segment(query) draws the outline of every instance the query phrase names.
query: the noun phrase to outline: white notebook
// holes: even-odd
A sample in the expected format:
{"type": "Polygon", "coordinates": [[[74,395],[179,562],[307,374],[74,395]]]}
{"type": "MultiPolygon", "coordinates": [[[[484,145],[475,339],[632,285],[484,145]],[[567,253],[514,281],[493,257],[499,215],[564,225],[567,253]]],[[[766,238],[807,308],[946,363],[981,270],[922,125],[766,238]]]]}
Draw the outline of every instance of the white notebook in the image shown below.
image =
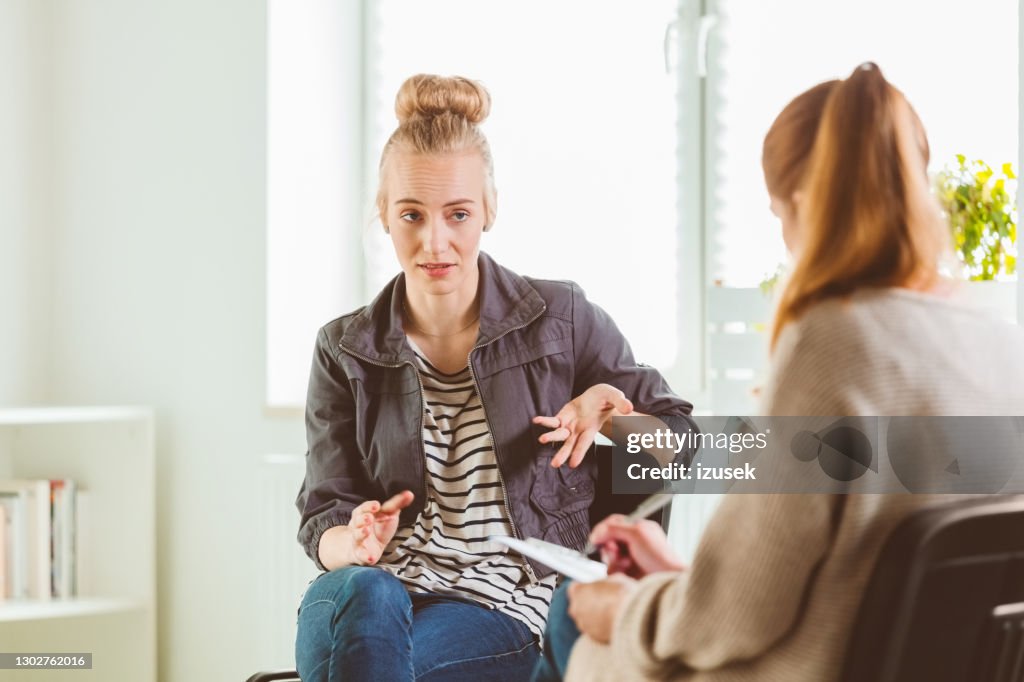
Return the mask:
{"type": "Polygon", "coordinates": [[[597,581],[607,577],[607,565],[593,560],[574,550],[534,538],[523,540],[507,536],[489,536],[490,541],[503,544],[522,555],[533,559],[578,582],[585,583],[597,581]]]}

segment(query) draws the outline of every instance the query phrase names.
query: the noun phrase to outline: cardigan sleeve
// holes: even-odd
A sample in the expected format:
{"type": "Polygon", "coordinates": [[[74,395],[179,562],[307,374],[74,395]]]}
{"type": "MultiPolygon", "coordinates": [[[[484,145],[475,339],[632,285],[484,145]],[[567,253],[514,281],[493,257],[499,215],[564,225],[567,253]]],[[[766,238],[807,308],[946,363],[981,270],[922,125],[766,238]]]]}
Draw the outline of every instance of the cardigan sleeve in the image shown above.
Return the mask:
{"type": "Polygon", "coordinates": [[[612,637],[613,659],[624,661],[624,671],[634,671],[637,676],[660,677],[678,669],[707,670],[759,656],[790,632],[798,622],[815,574],[830,545],[832,521],[839,498],[827,495],[768,495],[736,494],[726,496],[705,532],[689,571],[679,574],[654,574],[643,579],[618,619],[612,637]]]}
{"type": "MultiPolygon", "coordinates": [[[[834,525],[843,507],[843,496],[819,494],[755,494],[727,493],[703,535],[689,572],[669,578],[662,574],[645,578],[619,618],[612,638],[613,655],[627,661],[639,674],[657,677],[672,669],[708,670],[760,656],[795,628],[819,567],[834,541],[834,525]]],[[[846,400],[834,390],[819,392],[808,378],[825,374],[833,363],[829,349],[794,325],[780,338],[765,396],[764,413],[770,415],[844,414],[846,400]]]]}

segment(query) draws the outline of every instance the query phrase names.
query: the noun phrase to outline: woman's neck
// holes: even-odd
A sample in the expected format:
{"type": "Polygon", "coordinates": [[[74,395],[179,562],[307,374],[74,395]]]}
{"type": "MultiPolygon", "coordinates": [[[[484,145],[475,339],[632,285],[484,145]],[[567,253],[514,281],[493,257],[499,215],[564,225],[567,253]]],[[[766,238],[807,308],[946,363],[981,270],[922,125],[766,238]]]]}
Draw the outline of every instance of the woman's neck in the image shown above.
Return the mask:
{"type": "Polygon", "coordinates": [[[404,305],[406,320],[414,329],[430,337],[444,337],[453,336],[467,330],[479,319],[479,307],[475,289],[470,296],[462,295],[457,291],[441,295],[437,295],[406,289],[404,305]]]}
{"type": "Polygon", "coordinates": [[[958,282],[933,271],[925,271],[912,278],[902,287],[912,290],[932,295],[943,298],[949,298],[958,292],[958,282]]]}

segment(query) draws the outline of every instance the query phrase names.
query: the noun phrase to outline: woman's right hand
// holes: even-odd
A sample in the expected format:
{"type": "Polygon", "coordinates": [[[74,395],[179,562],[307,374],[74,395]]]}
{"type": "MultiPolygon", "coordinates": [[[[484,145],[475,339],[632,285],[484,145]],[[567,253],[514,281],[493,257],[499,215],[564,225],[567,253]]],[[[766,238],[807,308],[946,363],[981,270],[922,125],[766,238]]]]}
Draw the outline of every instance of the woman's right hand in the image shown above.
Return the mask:
{"type": "Polygon", "coordinates": [[[633,522],[622,515],[616,513],[597,524],[592,531],[590,538],[594,545],[600,548],[602,559],[608,566],[609,574],[622,573],[638,579],[652,573],[664,571],[683,571],[686,567],[670,546],[667,537],[659,524],[647,519],[633,522]]]}
{"type": "Polygon", "coordinates": [[[397,530],[400,511],[412,503],[415,494],[406,489],[382,503],[375,500],[365,501],[354,509],[348,524],[330,528],[322,534],[318,549],[321,561],[329,571],[348,565],[374,565],[379,561],[385,549],[397,530]]]}

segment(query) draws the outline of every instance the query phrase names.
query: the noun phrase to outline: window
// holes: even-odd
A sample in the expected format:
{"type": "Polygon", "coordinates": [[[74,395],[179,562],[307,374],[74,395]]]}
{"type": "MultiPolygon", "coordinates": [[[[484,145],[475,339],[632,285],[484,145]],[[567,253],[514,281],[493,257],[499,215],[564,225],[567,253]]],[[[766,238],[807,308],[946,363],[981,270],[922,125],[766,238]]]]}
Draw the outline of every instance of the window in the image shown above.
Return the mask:
{"type": "MultiPolygon", "coordinates": [[[[376,40],[371,56],[373,125],[367,156],[375,160],[397,123],[392,106],[402,80],[417,72],[464,75],[483,82],[492,95],[492,114],[482,126],[494,153],[499,208],[494,228],[483,236],[482,248],[520,274],[578,281],[591,299],[610,312],[630,340],[639,359],[656,366],[672,366],[677,350],[674,332],[678,312],[675,297],[676,200],[674,80],[664,65],[663,36],[674,12],[674,0],[595,3],[585,0],[508,2],[380,0],[374,21],[376,40]]],[[[377,226],[370,234],[373,257],[368,273],[368,291],[376,291],[399,270],[388,239],[377,226]]]]}
{"type": "Polygon", "coordinates": [[[268,307],[268,399],[271,404],[302,405],[316,327],[368,301],[399,270],[388,240],[372,213],[380,149],[396,124],[392,101],[403,78],[418,72],[465,75],[482,81],[493,95],[492,115],[483,126],[493,149],[499,200],[497,223],[484,237],[483,248],[520,274],[575,280],[618,321],[640,360],[661,368],[677,391],[704,409],[740,414],[756,409],[752,394],[765,364],[746,360],[765,350],[763,327],[771,308],[753,289],[786,258],[778,224],[769,211],[759,164],[763,134],[786,101],[818,81],[845,76],[859,63],[871,59],[907,94],[929,130],[934,170],[960,153],[997,165],[1018,159],[1018,9],[1014,0],[979,0],[968,5],[950,0],[868,0],[822,3],[815,0],[651,0],[647,2],[396,0],[351,2],[273,0],[270,4],[268,307]]]}
{"type": "Polygon", "coordinates": [[[978,0],[967,5],[956,0],[865,0],[823,3],[817,0],[782,0],[766,3],[737,0],[709,0],[707,13],[717,19],[710,36],[708,102],[710,183],[717,188],[710,228],[714,235],[710,278],[734,286],[755,286],[786,259],[777,223],[767,209],[768,201],[760,166],[761,142],[773,119],[791,98],[818,81],[846,77],[859,62],[875,61],[887,78],[902,89],[926,126],[931,148],[931,170],[937,170],[960,154],[985,160],[995,168],[1017,160],[1018,125],[1017,0],[978,0]]]}
{"type": "MultiPolygon", "coordinates": [[[[865,0],[823,3],[816,0],[783,0],[767,3],[738,0],[704,0],[702,11],[705,37],[707,73],[703,104],[706,144],[704,160],[707,208],[705,212],[708,324],[708,406],[717,413],[746,414],[758,409],[753,389],[762,381],[767,367],[767,323],[771,305],[756,287],[787,260],[778,222],[770,212],[760,163],[763,138],[775,117],[790,99],[815,83],[834,78],[845,78],[860,62],[873,61],[903,91],[923,121],[929,137],[932,173],[962,154],[971,159],[983,159],[996,169],[1007,161],[1018,167],[1018,9],[1016,0],[981,0],[967,4],[953,0],[865,0]]],[[[1016,287],[1010,282],[993,291],[981,290],[993,307],[1012,317],[1015,310],[1016,287]]]]}
{"type": "Polygon", "coordinates": [[[675,1],[591,3],[581,0],[510,2],[385,0],[363,3],[363,17],[348,16],[349,24],[366,25],[360,63],[363,90],[348,87],[352,76],[335,41],[351,40],[331,3],[271,3],[270,276],[268,382],[270,404],[302,404],[313,336],[318,325],[367,301],[400,270],[388,240],[372,213],[380,149],[397,124],[392,105],[404,78],[418,72],[464,75],[484,82],[493,96],[492,114],[483,126],[493,150],[499,202],[496,224],[484,237],[482,248],[516,272],[534,276],[574,280],[617,320],[641,361],[665,368],[678,356],[676,282],[676,184],[675,80],[665,61],[664,34],[675,13],[675,1]],[[366,145],[354,150],[343,127],[366,112],[357,126],[366,145]],[[341,105],[338,83],[356,97],[341,105]],[[324,122],[333,127],[329,135],[316,140],[324,122]],[[353,162],[364,179],[352,178],[353,162]],[[325,275],[333,258],[335,277],[325,275]]]}

